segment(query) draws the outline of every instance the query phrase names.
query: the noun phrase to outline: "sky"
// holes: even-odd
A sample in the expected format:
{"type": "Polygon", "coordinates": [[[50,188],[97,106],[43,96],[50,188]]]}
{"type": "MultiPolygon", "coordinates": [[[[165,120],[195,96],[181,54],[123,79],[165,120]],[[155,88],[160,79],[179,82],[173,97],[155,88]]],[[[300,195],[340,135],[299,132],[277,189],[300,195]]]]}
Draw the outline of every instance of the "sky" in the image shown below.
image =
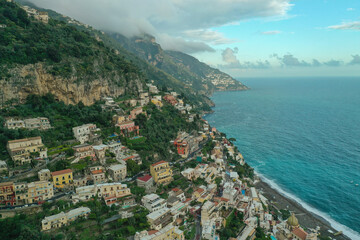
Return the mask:
{"type": "Polygon", "coordinates": [[[130,37],[145,33],[152,34],[164,49],[177,50],[185,52],[214,67],[218,68],[234,77],[251,77],[330,76],[360,76],[360,0],[199,0],[59,0],[55,1],[41,0],[29,0],[39,6],[51,9],[102,30],[110,32],[117,32],[130,37]]]}

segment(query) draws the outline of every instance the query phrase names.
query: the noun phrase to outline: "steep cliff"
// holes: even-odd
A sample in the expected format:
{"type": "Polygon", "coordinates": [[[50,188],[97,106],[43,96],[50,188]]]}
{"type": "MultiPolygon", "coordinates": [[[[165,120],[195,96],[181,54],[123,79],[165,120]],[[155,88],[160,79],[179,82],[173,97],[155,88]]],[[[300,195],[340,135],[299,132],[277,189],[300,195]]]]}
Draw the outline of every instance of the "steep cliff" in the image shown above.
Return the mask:
{"type": "Polygon", "coordinates": [[[75,104],[81,102],[86,105],[90,105],[104,96],[111,96],[116,97],[122,95],[124,95],[126,90],[130,91],[135,93],[142,89],[142,80],[135,75],[133,77],[126,87],[116,83],[121,82],[120,77],[115,75],[110,78],[97,78],[91,81],[78,81],[78,77],[74,76],[69,78],[65,78],[60,76],[55,76],[49,72],[49,67],[42,63],[36,63],[38,64],[19,65],[13,68],[9,72],[11,77],[5,80],[0,80],[1,90],[5,100],[15,99],[24,100],[30,94],[44,95],[51,92],[58,100],[63,101],[68,104],[75,104]]]}

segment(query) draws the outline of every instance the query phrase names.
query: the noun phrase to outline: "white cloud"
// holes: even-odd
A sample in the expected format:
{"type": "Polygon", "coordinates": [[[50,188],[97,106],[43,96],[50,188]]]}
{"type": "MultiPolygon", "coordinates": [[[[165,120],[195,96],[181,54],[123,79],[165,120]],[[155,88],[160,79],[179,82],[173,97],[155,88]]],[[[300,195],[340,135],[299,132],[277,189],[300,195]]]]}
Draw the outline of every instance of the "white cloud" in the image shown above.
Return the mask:
{"type": "Polygon", "coordinates": [[[225,37],[222,33],[208,29],[201,29],[197,30],[190,30],[184,31],[184,35],[192,39],[197,39],[206,42],[216,45],[226,44],[239,42],[241,40],[234,39],[230,39],[225,37]]]}
{"type": "Polygon", "coordinates": [[[186,43],[190,44],[199,45],[199,41],[205,42],[209,44],[221,44],[230,42],[235,40],[224,37],[221,33],[209,30],[211,28],[236,23],[240,21],[259,18],[285,17],[292,5],[289,0],[178,0],[97,0],[58,0],[54,1],[44,0],[29,0],[42,8],[49,8],[88,24],[102,30],[120,33],[129,37],[132,36],[147,33],[158,37],[164,34],[177,38],[192,38],[186,43]]]}
{"type": "Polygon", "coordinates": [[[347,8],[347,11],[355,11],[355,8],[347,8]]]}
{"type": "Polygon", "coordinates": [[[222,64],[218,65],[219,68],[224,69],[263,69],[271,67],[269,61],[265,60],[266,61],[258,61],[252,62],[248,61],[242,62],[239,61],[236,55],[239,52],[238,48],[230,49],[232,48],[226,48],[222,53],[222,59],[225,64],[222,64]]]}
{"type": "Polygon", "coordinates": [[[343,23],[339,25],[337,25],[329,26],[328,29],[341,30],[360,30],[360,21],[354,21],[352,22],[343,23]]]}
{"type": "Polygon", "coordinates": [[[261,33],[264,35],[275,35],[280,34],[283,32],[276,30],[272,30],[274,31],[267,31],[261,33]]]}
{"type": "Polygon", "coordinates": [[[357,55],[352,55],[352,59],[353,58],[349,64],[350,65],[360,65],[360,55],[356,54],[357,55]]]}

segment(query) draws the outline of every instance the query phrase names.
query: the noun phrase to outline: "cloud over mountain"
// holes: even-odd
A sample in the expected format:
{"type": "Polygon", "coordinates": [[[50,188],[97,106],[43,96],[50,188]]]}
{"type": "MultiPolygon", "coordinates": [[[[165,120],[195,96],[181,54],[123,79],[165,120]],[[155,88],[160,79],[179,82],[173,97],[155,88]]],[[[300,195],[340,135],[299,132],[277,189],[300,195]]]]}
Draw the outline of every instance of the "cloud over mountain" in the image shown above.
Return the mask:
{"type": "Polygon", "coordinates": [[[213,44],[224,44],[234,40],[228,39],[221,34],[209,29],[211,28],[250,19],[279,16],[286,16],[287,12],[291,7],[290,0],[195,0],[191,1],[183,0],[111,0],[104,1],[98,0],[61,0],[56,1],[40,0],[32,0],[30,1],[43,8],[49,8],[106,31],[116,32],[128,36],[132,36],[144,33],[148,33],[155,36],[161,44],[170,38],[178,39],[183,37],[184,41],[178,41],[179,50],[188,49],[192,52],[199,51],[207,51],[212,49],[208,46],[204,48],[204,45],[213,44]],[[198,43],[203,41],[203,45],[198,43]]]}

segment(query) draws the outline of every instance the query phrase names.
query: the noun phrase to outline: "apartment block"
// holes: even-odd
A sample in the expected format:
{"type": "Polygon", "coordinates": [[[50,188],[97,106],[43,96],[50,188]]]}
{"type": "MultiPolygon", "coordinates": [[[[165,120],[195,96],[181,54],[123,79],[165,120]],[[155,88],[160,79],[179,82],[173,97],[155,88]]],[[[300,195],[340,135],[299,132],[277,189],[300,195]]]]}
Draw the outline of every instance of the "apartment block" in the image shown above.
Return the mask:
{"type": "Polygon", "coordinates": [[[16,183],[15,186],[15,193],[17,205],[30,204],[50,199],[54,196],[53,187],[53,183],[52,183],[48,181],[35,181],[37,182],[25,183],[16,183]]]}
{"type": "Polygon", "coordinates": [[[113,180],[114,181],[120,181],[126,178],[127,173],[127,169],[125,164],[117,164],[115,165],[111,165],[108,169],[109,174],[113,180]]]}
{"type": "Polygon", "coordinates": [[[160,184],[166,185],[170,183],[173,179],[172,174],[172,170],[170,167],[168,162],[164,161],[160,161],[160,162],[155,163],[150,166],[150,172],[152,176],[154,179],[155,183],[160,184]]]}
{"type": "Polygon", "coordinates": [[[66,213],[62,212],[58,214],[47,217],[45,217],[42,221],[42,231],[44,231],[62,227],[63,226],[65,226],[81,217],[85,218],[89,215],[91,211],[89,208],[85,207],[80,207],[75,209],[74,209],[66,213]]]}
{"type": "Polygon", "coordinates": [[[35,137],[16,140],[8,141],[7,146],[8,151],[12,159],[16,164],[20,164],[21,165],[26,163],[30,163],[32,159],[37,157],[42,158],[47,158],[47,149],[42,142],[42,140],[40,136],[39,137],[35,137]]]}
{"type": "Polygon", "coordinates": [[[156,194],[148,194],[143,197],[141,201],[145,208],[147,208],[150,212],[154,212],[164,208],[166,207],[166,200],[161,198],[156,194]]]}

